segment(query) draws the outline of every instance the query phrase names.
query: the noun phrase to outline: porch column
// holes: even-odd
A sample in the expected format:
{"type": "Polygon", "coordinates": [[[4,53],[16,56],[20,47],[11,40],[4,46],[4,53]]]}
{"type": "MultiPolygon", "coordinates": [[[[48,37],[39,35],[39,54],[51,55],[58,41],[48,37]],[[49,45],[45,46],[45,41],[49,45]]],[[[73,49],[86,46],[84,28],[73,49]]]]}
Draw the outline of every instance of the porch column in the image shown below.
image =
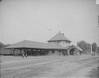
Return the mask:
{"type": "Polygon", "coordinates": [[[71,50],[67,49],[67,54],[70,55],[70,51],[71,50]]]}

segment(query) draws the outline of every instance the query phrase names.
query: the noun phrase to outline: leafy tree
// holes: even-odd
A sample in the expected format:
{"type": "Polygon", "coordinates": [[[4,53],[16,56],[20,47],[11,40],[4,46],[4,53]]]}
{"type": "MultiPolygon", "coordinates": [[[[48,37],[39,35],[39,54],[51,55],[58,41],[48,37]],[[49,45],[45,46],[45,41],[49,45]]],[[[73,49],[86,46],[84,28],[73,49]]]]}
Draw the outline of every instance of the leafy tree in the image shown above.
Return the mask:
{"type": "Polygon", "coordinates": [[[4,47],[5,46],[1,41],[0,44],[0,49],[4,47]]]}
{"type": "Polygon", "coordinates": [[[91,44],[88,43],[84,41],[80,41],[77,43],[78,44],[76,45],[82,49],[84,53],[88,53],[91,52],[91,44]]]}
{"type": "Polygon", "coordinates": [[[92,51],[95,52],[96,52],[97,48],[97,44],[94,42],[92,45],[92,51]]]}
{"type": "Polygon", "coordinates": [[[99,55],[99,47],[97,47],[97,51],[96,51],[99,55]]]}

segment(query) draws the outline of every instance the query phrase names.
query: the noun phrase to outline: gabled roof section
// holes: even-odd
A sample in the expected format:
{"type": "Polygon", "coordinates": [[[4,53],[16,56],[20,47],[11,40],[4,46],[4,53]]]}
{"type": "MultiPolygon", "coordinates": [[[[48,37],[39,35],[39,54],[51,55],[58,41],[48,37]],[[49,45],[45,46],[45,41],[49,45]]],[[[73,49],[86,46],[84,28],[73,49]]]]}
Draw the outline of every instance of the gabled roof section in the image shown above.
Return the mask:
{"type": "Polygon", "coordinates": [[[81,51],[83,51],[81,48],[75,45],[71,45],[70,47],[69,45],[69,49],[75,48],[81,51]]]}
{"type": "Polygon", "coordinates": [[[48,42],[59,41],[67,41],[72,42],[63,35],[65,34],[60,32],[58,33],[53,37],[49,40],[48,41],[48,42]]]}

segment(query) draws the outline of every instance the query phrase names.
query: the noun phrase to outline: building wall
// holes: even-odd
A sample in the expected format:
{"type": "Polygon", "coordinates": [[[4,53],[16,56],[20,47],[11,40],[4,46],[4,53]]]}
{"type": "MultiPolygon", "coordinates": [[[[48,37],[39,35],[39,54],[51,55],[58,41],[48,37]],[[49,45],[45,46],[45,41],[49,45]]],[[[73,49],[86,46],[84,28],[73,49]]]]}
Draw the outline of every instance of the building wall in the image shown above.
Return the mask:
{"type": "Polygon", "coordinates": [[[64,47],[66,47],[70,45],[70,43],[65,41],[62,41],[58,43],[60,45],[64,47]]]}
{"type": "Polygon", "coordinates": [[[48,43],[51,43],[63,46],[64,47],[70,46],[70,42],[66,41],[55,41],[51,42],[48,43]]]}

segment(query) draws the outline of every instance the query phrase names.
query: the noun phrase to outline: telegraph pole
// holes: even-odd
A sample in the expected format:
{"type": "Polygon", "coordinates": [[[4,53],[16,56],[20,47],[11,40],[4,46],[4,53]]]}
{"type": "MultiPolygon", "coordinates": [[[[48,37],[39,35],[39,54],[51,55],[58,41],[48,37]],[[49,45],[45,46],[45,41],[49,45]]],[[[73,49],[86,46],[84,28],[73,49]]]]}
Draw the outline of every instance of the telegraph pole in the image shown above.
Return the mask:
{"type": "Polygon", "coordinates": [[[91,46],[91,55],[93,55],[92,47],[92,43],[91,46]]]}

